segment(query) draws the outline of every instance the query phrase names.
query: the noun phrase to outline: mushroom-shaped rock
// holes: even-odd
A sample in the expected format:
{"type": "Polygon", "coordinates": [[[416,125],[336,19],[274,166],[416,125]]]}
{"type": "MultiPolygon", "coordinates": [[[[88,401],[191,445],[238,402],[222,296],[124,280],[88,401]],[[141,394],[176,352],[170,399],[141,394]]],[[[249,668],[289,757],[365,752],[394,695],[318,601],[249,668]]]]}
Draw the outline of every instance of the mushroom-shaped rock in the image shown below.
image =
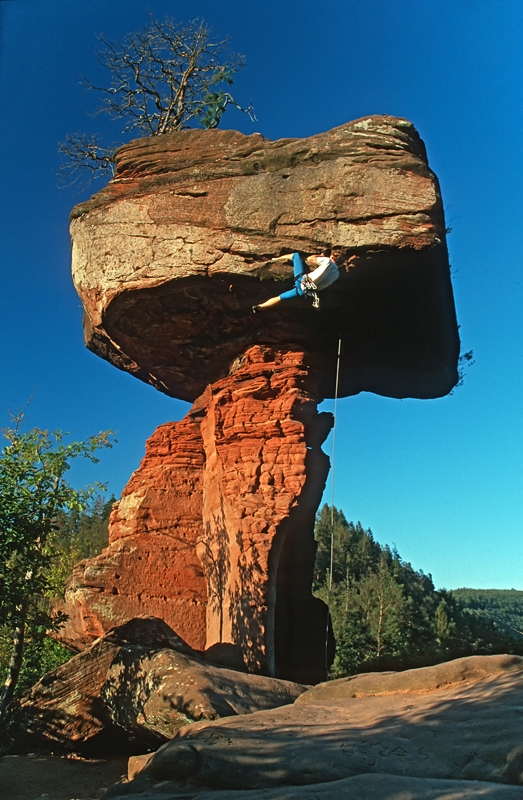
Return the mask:
{"type": "Polygon", "coordinates": [[[246,136],[233,131],[190,130],[132,142],[118,151],[115,177],[106,188],[72,211],[73,276],[85,310],[85,343],[97,354],[167,394],[194,403],[186,420],[161,427],[151,438],[141,468],[134,473],[111,517],[109,550],[76,568],[64,607],[71,617],[63,637],[80,645],[139,612],[163,617],[191,645],[223,663],[306,683],[323,680],[333,651],[324,604],[310,595],[315,551],[313,524],[330,465],[320,447],[332,425],[332,416],[317,411],[317,402],[334,395],[340,342],[339,396],[370,391],[390,396],[428,398],[446,395],[457,382],[458,336],[450,281],[443,212],[437,180],[428,167],[423,141],[408,120],[371,116],[314,137],[270,142],[258,134],[246,136]],[[252,306],[293,287],[292,265],[272,259],[294,252],[320,254],[337,244],[357,263],[321,294],[319,310],[306,298],[295,298],[253,315],[252,306]]]}

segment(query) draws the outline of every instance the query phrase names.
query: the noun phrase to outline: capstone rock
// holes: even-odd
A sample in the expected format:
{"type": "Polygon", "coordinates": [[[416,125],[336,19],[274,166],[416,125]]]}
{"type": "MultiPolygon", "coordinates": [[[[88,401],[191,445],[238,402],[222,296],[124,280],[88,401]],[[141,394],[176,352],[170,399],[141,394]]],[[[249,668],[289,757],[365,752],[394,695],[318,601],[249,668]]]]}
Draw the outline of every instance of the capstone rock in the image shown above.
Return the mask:
{"type": "Polygon", "coordinates": [[[437,397],[448,393],[457,380],[456,366],[459,344],[449,272],[442,201],[437,178],[429,168],[424,144],[414,126],[403,118],[370,116],[305,139],[269,140],[225,130],[190,130],[137,140],[117,151],[115,179],[90,200],[72,211],[73,277],[85,310],[85,342],[91,350],[167,394],[193,402],[212,383],[226,375],[231,362],[253,344],[296,344],[316,357],[322,376],[322,396],[333,396],[338,333],[345,343],[339,390],[340,397],[366,390],[394,397],[437,397]],[[358,256],[357,268],[340,278],[333,290],[323,294],[319,314],[304,300],[253,318],[251,306],[291,286],[289,266],[266,261],[287,252],[317,253],[337,243],[358,256]]]}

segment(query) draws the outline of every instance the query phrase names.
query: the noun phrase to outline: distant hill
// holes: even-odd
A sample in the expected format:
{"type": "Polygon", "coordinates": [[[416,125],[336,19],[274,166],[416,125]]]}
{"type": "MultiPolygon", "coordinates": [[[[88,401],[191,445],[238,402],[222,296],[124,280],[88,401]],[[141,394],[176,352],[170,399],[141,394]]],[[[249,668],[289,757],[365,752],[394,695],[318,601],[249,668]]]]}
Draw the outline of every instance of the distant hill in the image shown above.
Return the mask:
{"type": "Polygon", "coordinates": [[[451,591],[452,596],[459,600],[465,609],[482,613],[489,616],[499,628],[507,630],[515,639],[523,639],[523,591],[513,590],[479,590],[467,588],[462,588],[451,591]]]}

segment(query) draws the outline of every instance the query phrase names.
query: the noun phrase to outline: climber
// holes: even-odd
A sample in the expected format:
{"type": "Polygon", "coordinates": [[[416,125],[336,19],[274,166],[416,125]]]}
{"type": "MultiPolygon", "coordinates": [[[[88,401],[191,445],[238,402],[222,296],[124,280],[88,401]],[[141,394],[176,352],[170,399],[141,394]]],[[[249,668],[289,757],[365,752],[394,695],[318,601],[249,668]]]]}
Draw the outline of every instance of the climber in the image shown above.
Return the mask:
{"type": "MultiPolygon", "coordinates": [[[[288,261],[292,261],[294,269],[295,287],[258,305],[251,306],[253,313],[257,313],[260,309],[268,308],[286,300],[305,295],[313,298],[313,308],[319,308],[319,300],[317,292],[327,288],[339,278],[339,267],[344,263],[343,250],[340,246],[334,246],[331,250],[330,257],[313,255],[306,258],[306,265],[313,270],[308,273],[301,257],[298,253],[288,254],[272,259],[271,263],[288,261]]],[[[354,266],[355,254],[349,258],[345,266],[347,270],[354,266]]]]}

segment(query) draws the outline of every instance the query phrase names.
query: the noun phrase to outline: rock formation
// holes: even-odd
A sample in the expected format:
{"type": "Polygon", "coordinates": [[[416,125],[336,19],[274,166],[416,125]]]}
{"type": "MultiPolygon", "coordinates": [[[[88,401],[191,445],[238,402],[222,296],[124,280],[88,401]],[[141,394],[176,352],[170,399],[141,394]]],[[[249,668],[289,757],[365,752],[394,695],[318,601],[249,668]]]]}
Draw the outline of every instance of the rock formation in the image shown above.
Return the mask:
{"type": "Polygon", "coordinates": [[[369,117],[304,140],[286,139],[275,142],[230,131],[188,131],[135,141],[118,151],[116,177],[88,202],[77,206],[72,213],[73,275],[84,306],[86,344],[95,353],[168,394],[195,403],[184,421],[162,426],[149,441],[144,461],[131,479],[111,518],[110,546],[101,556],[76,567],[65,607],[71,621],[63,637],[79,646],[139,612],[161,616],[193,647],[226,664],[309,683],[323,679],[332,654],[332,639],[325,654],[326,609],[310,592],[314,556],[313,523],[328,471],[328,458],[320,451],[333,419],[317,411],[318,401],[334,395],[338,342],[342,338],[339,396],[371,391],[395,397],[435,397],[445,395],[456,382],[459,345],[450,281],[442,204],[437,181],[428,166],[424,146],[412,124],[397,118],[369,117]],[[322,295],[319,312],[302,299],[254,316],[250,306],[289,288],[289,266],[266,259],[293,251],[317,253],[338,242],[358,257],[357,266],[322,295]]]}
{"type": "Polygon", "coordinates": [[[70,643],[83,642],[145,610],[162,618],[194,648],[206,651],[210,660],[288,679],[315,682],[325,673],[326,606],[310,594],[315,548],[311,529],[330,465],[320,446],[331,427],[331,415],[317,413],[313,382],[313,376],[302,352],[254,346],[232,364],[229,376],[209,386],[182,422],[161,426],[149,441],[146,457],[131,479],[111,517],[110,545],[99,557],[77,565],[69,585],[66,609],[71,617],[61,637],[70,643]],[[294,501],[304,492],[300,505],[294,501]]]}
{"type": "Polygon", "coordinates": [[[237,672],[206,663],[160,619],[140,618],[115,628],[61,666],[46,674],[20,701],[8,731],[17,752],[38,748],[51,749],[56,752],[71,752],[101,755],[121,751],[127,754],[158,746],[173,737],[181,728],[194,721],[248,713],[293,702],[307,687],[291,682],[237,672]]]}
{"type": "Polygon", "coordinates": [[[136,140],[118,151],[116,175],[106,188],[72,211],[73,277],[84,306],[86,345],[97,354],[169,395],[193,402],[209,384],[225,376],[232,361],[255,343],[283,346],[292,343],[315,355],[322,372],[322,396],[333,396],[338,327],[344,342],[340,397],[366,390],[394,397],[433,397],[445,395],[456,383],[456,362],[459,346],[449,274],[442,203],[437,179],[428,167],[425,147],[413,125],[407,120],[374,115],[309,138],[268,141],[259,134],[245,136],[234,131],[194,130],[136,140]],[[326,298],[319,315],[300,302],[268,315],[251,316],[251,305],[288,287],[292,271],[286,264],[268,265],[265,259],[296,250],[314,254],[337,243],[360,256],[358,268],[343,276],[326,298]]]}
{"type": "Polygon", "coordinates": [[[76,565],[69,585],[67,611],[70,619],[60,635],[65,643],[75,648],[89,646],[97,638],[115,626],[146,613],[162,619],[197,651],[205,649],[205,625],[207,590],[200,561],[196,554],[196,547],[202,524],[202,475],[204,456],[199,421],[189,417],[182,421],[161,426],[147,442],[146,454],[139,470],[134,473],[111,517],[109,547],[99,556],[76,565]]]}

